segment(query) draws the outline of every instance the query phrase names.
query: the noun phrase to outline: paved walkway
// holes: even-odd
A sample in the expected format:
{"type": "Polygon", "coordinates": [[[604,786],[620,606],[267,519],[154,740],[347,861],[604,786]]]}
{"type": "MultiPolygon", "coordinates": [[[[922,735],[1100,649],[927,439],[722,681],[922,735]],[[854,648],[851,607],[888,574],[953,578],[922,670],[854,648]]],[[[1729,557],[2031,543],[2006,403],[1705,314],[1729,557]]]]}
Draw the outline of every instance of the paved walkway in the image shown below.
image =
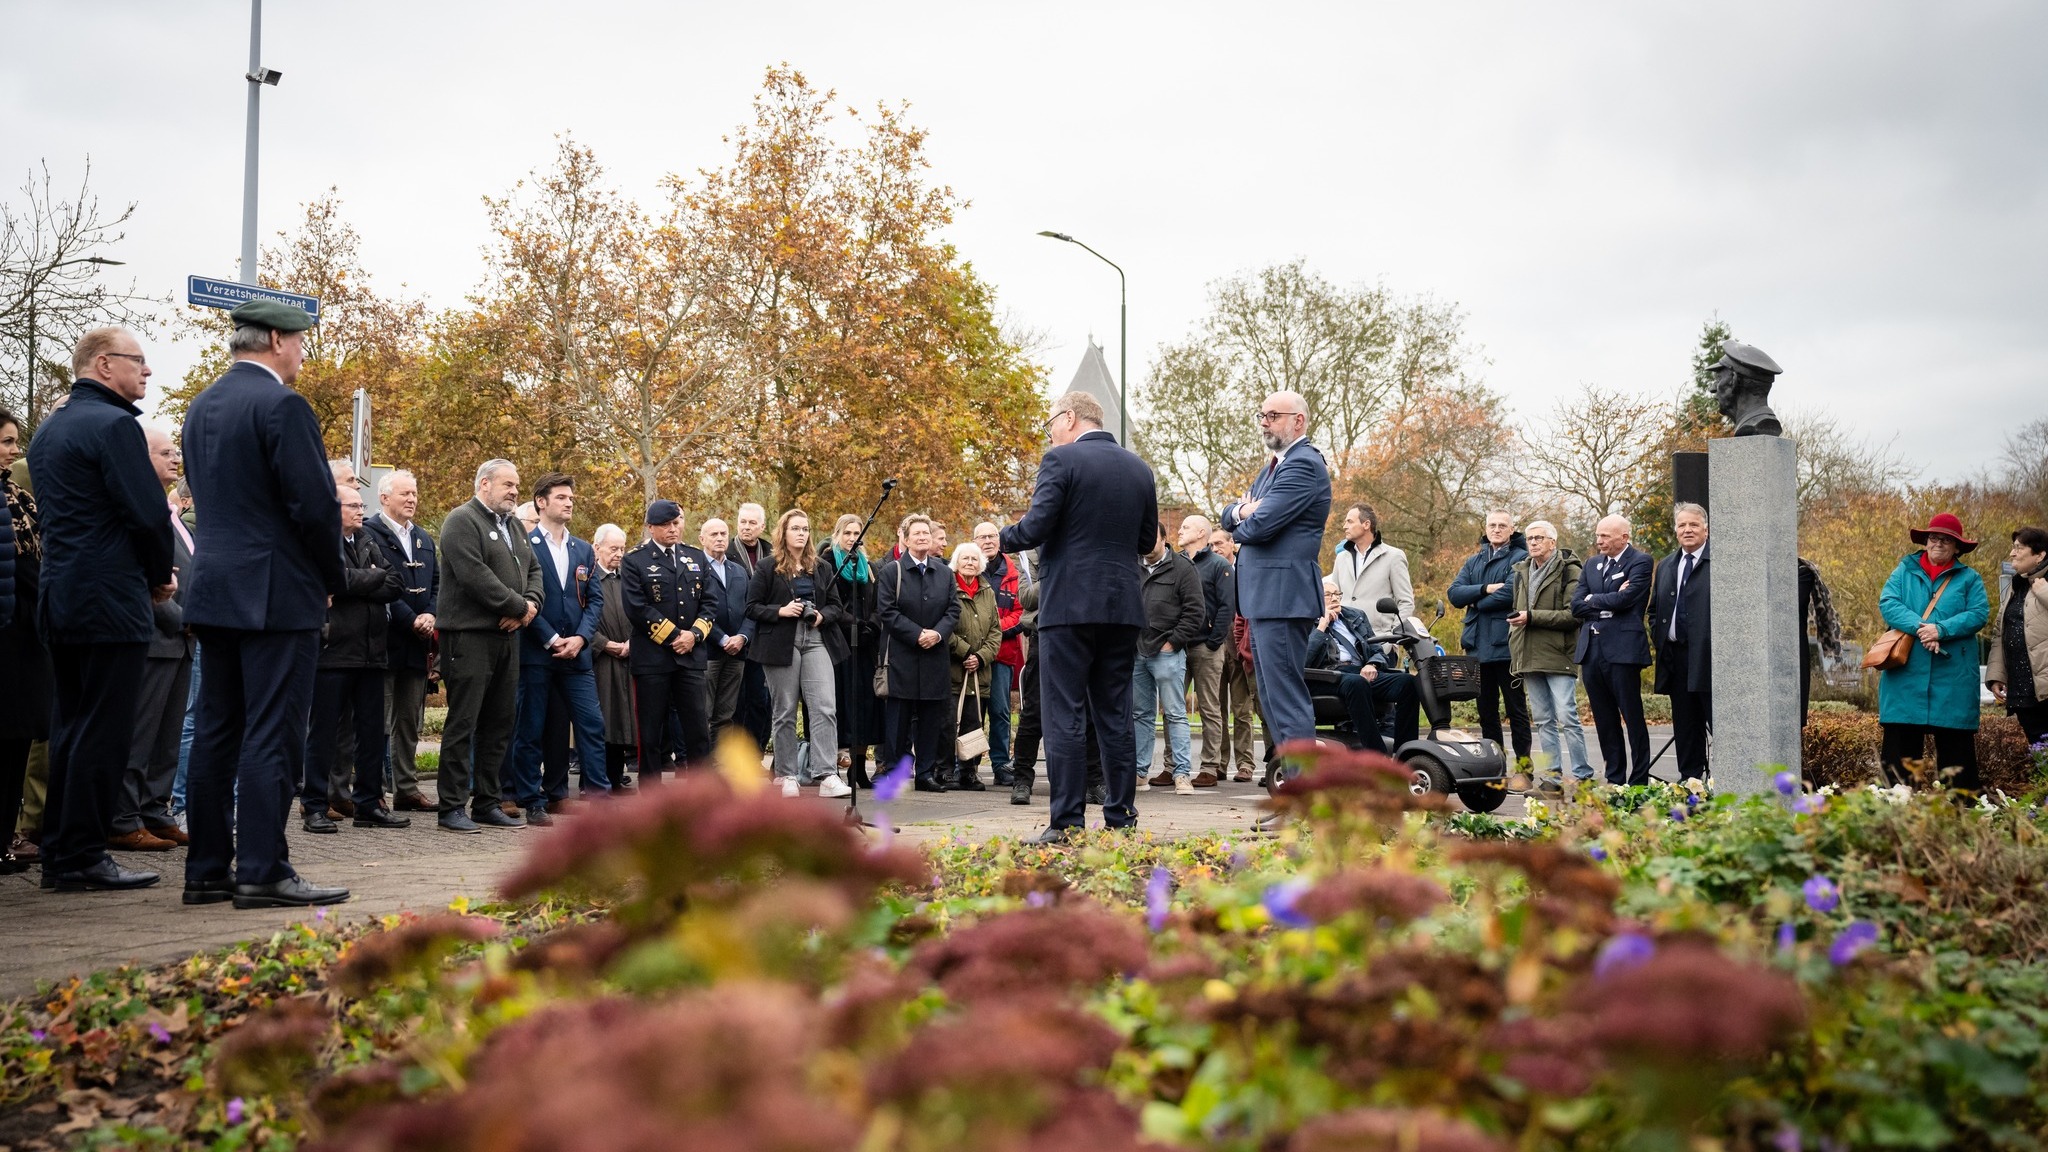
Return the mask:
{"type": "MultiPolygon", "coordinates": [[[[181,902],[184,850],[117,854],[123,865],[161,871],[159,886],[135,892],[62,894],[40,891],[36,870],[0,879],[0,999],[31,993],[38,984],[127,962],[155,964],[268,934],[313,914],[311,910],[236,910],[229,904],[186,907],[181,902]]],[[[350,922],[406,909],[434,911],[460,896],[486,901],[529,844],[552,833],[550,829],[488,830],[474,837],[440,832],[429,814],[414,813],[414,826],[394,831],[358,829],[344,821],[337,836],[302,833],[295,820],[288,831],[293,862],[312,882],[350,887],[352,899],[327,915],[350,922]]],[[[940,794],[904,793],[888,810],[904,839],[926,842],[956,835],[971,839],[1032,834],[1045,826],[1048,794],[1041,769],[1034,805],[1011,806],[1007,790],[940,794]]],[[[1265,793],[1250,784],[1226,783],[1188,797],[1157,789],[1137,794],[1142,828],[1167,836],[1248,828],[1265,793]]],[[[1498,814],[1513,818],[1523,813],[1521,798],[1511,796],[1498,814]]],[[[845,806],[807,792],[800,802],[845,806]]],[[[1669,755],[1657,767],[1666,778],[1676,773],[1669,755]]],[[[1655,728],[1652,744],[1661,747],[1670,729],[1655,728]]],[[[1601,761],[1591,730],[1587,734],[1593,764],[1601,761]]]]}

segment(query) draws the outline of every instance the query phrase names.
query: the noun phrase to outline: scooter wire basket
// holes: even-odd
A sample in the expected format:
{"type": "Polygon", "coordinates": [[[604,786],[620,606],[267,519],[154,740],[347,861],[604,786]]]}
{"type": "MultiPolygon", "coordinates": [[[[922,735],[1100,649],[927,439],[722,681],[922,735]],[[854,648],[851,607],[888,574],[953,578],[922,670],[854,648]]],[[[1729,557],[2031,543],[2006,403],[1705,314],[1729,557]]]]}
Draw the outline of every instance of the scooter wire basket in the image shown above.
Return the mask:
{"type": "Polygon", "coordinates": [[[1478,699],[1481,689],[1481,663],[1476,657],[1459,655],[1441,655],[1428,660],[1424,669],[1430,688],[1438,700],[1448,702],[1478,699]]]}

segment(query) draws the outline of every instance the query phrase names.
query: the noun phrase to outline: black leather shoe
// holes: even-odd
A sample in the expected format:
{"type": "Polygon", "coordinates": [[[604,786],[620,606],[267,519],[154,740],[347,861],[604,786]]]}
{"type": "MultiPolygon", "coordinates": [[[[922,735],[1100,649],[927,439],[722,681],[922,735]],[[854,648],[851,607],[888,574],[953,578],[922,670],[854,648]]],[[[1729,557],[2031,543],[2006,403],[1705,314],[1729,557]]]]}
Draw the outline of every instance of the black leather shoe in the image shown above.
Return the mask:
{"type": "Polygon", "coordinates": [[[61,892],[79,892],[101,890],[123,890],[144,888],[156,884],[160,878],[157,872],[125,869],[110,858],[104,858],[86,869],[46,875],[45,886],[61,892]]]}
{"type": "Polygon", "coordinates": [[[330,905],[345,902],[350,896],[349,890],[344,888],[320,888],[307,883],[302,877],[293,876],[274,883],[257,885],[234,885],[233,904],[238,909],[246,909],[330,905]]]}
{"type": "Polygon", "coordinates": [[[338,833],[339,827],[323,810],[312,810],[305,814],[302,821],[302,827],[306,832],[320,834],[331,834],[338,833]]]}
{"type": "Polygon", "coordinates": [[[1085,804],[1098,805],[1106,805],[1106,788],[1102,785],[1096,785],[1088,788],[1085,794],[1085,804]]]}
{"type": "Polygon", "coordinates": [[[397,829],[409,827],[411,822],[410,817],[401,817],[382,807],[360,808],[352,823],[358,827],[397,829]]]}
{"type": "Polygon", "coordinates": [[[474,811],[470,814],[477,825],[485,827],[516,828],[525,826],[525,819],[507,814],[497,806],[479,811],[474,811]]]}
{"type": "Polygon", "coordinates": [[[612,785],[613,791],[620,791],[632,789],[634,785],[633,777],[628,773],[622,771],[612,785]]]}
{"type": "Polygon", "coordinates": [[[1070,829],[1054,827],[1049,827],[1037,836],[1026,841],[1024,843],[1053,846],[1059,846],[1067,843],[1070,829]]]}
{"type": "Polygon", "coordinates": [[[1033,779],[1028,775],[1019,774],[1014,776],[1011,785],[1010,804],[1019,806],[1028,805],[1032,802],[1033,779]]]}
{"type": "Polygon", "coordinates": [[[199,881],[187,880],[184,885],[182,901],[185,905],[203,905],[229,901],[233,898],[235,885],[228,879],[208,881],[199,881]]]}
{"type": "Polygon", "coordinates": [[[944,783],[935,778],[921,776],[914,778],[913,786],[915,791],[942,793],[948,790],[944,783]]]}
{"type": "Polygon", "coordinates": [[[0,875],[16,874],[27,871],[29,866],[28,862],[21,860],[10,852],[0,850],[0,875]]]}
{"type": "Polygon", "coordinates": [[[977,772],[970,772],[962,771],[955,777],[950,786],[953,790],[985,791],[986,787],[980,779],[977,772]]]}
{"type": "Polygon", "coordinates": [[[528,826],[546,827],[551,825],[554,821],[545,808],[541,807],[532,807],[525,810],[525,821],[528,826]]]}

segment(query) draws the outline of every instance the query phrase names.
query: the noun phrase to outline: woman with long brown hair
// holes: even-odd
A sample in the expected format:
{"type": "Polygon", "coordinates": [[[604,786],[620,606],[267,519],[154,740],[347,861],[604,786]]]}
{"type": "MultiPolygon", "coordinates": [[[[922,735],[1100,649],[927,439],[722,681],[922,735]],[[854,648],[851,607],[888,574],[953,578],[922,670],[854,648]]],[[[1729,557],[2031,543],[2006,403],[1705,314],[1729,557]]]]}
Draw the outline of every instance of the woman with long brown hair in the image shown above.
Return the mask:
{"type": "Polygon", "coordinates": [[[747,614],[758,626],[747,658],[763,666],[772,699],[774,770],[785,796],[796,797],[802,784],[816,779],[823,797],[842,797],[851,791],[836,772],[837,734],[834,664],[848,657],[842,622],[845,617],[842,586],[812,549],[808,513],[790,508],[778,518],[771,544],[773,564],[757,564],[749,585],[747,614]],[[808,763],[798,762],[797,710],[801,703],[807,717],[808,763]]]}

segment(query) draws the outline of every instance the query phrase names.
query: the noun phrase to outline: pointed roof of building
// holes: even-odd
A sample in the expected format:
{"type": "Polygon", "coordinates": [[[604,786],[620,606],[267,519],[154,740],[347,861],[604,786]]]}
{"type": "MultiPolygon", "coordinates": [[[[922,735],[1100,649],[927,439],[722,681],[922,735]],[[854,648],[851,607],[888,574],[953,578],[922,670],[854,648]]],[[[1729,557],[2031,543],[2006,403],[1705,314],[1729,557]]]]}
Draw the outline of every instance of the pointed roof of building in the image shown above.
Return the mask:
{"type": "MultiPolygon", "coordinates": [[[[1129,437],[1120,432],[1118,390],[1116,378],[1107,365],[1103,349],[1090,336],[1081,361],[1068,387],[1067,391],[1084,391],[1095,397],[1102,405],[1105,415],[1105,427],[1123,441],[1129,443],[1129,437]]],[[[1127,411],[1124,415],[1131,433],[1135,434],[1136,424],[1127,411]]]]}

